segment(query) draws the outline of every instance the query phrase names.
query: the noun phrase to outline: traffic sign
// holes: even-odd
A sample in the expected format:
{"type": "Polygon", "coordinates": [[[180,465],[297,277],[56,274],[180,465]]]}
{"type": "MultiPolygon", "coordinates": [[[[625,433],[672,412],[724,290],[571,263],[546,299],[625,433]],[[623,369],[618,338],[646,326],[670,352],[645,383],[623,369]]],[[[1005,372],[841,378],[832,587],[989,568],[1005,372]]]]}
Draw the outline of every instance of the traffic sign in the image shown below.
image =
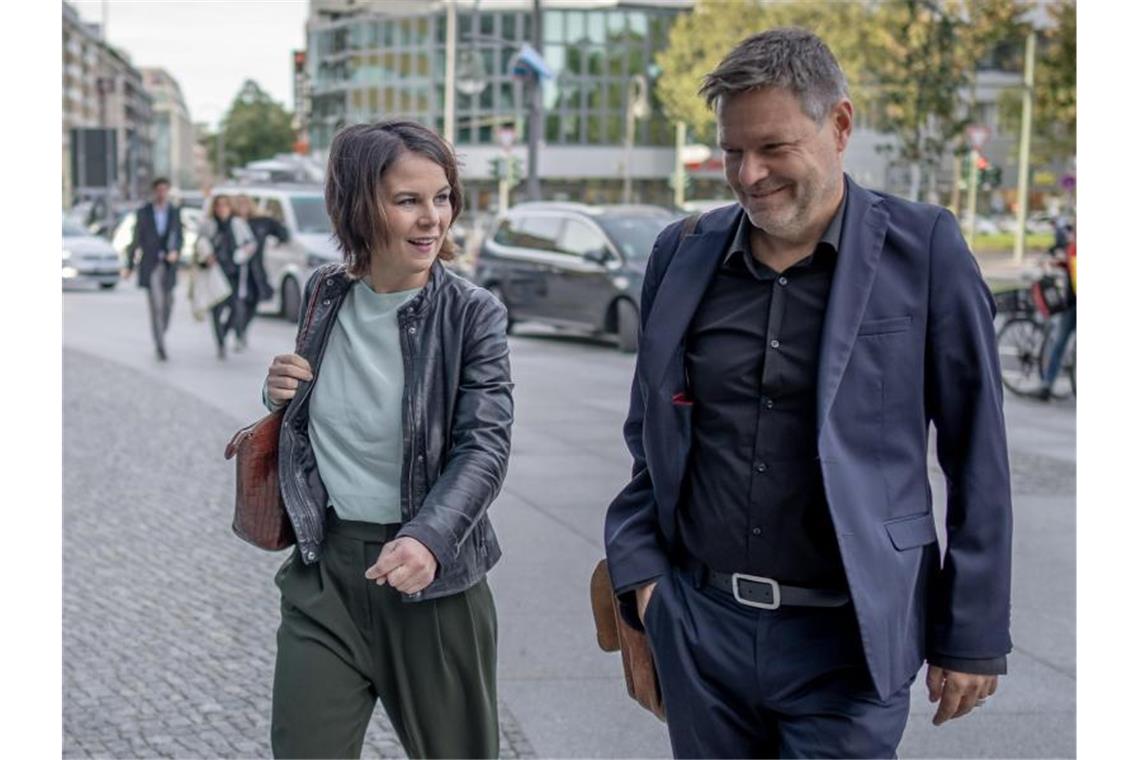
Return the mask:
{"type": "Polygon", "coordinates": [[[984,146],[990,135],[990,129],[984,125],[977,124],[973,124],[966,127],[965,131],[968,140],[971,146],[974,150],[979,150],[984,146]]]}

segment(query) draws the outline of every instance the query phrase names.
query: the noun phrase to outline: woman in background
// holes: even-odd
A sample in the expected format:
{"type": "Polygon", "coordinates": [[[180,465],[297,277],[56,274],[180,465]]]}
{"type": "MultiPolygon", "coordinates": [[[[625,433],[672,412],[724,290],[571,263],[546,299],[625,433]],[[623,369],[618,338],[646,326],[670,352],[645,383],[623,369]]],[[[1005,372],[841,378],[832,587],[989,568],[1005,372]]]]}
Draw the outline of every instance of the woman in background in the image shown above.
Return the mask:
{"type": "Polygon", "coordinates": [[[248,287],[248,268],[244,266],[256,249],[256,242],[250,229],[244,220],[233,214],[230,198],[222,193],[213,197],[208,210],[199,227],[199,239],[208,242],[207,264],[220,266],[231,288],[230,296],[212,307],[211,314],[218,358],[223,360],[226,356],[225,343],[226,335],[240,323],[243,302],[240,298],[244,288],[248,287]]]}
{"type": "Polygon", "coordinates": [[[243,350],[247,345],[247,330],[256,314],[258,304],[271,298],[274,292],[264,268],[264,253],[268,238],[272,236],[280,242],[288,242],[289,234],[287,228],[276,219],[263,213],[261,209],[256,207],[248,196],[243,194],[236,197],[236,214],[247,223],[256,241],[256,248],[250,260],[245,264],[246,274],[246,290],[241,300],[240,319],[234,326],[236,338],[235,350],[243,350]]]}

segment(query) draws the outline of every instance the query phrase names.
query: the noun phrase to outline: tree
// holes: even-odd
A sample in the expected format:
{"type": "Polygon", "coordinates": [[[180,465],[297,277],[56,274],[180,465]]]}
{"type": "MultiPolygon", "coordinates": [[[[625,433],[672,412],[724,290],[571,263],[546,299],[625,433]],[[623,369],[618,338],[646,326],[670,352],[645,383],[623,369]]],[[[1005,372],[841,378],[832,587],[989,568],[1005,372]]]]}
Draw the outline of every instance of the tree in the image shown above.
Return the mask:
{"type": "Polygon", "coordinates": [[[1022,0],[887,0],[876,5],[872,23],[867,27],[866,44],[868,87],[882,106],[878,129],[894,136],[898,142],[883,147],[910,169],[910,198],[918,200],[924,188],[933,196],[937,170],[950,150],[960,144],[966,126],[972,121],[973,99],[963,104],[962,93],[973,88],[979,63],[999,42],[1018,38],[1026,5],[1022,0]]]}
{"type": "MultiPolygon", "coordinates": [[[[227,168],[240,167],[252,161],[269,158],[292,150],[294,139],[291,114],[280,104],[276,102],[252,80],[246,80],[222,120],[221,129],[224,135],[225,164],[227,168]]],[[[212,143],[211,157],[216,155],[216,143],[212,143]]]]}
{"type": "MultiPolygon", "coordinates": [[[[1076,13],[1074,0],[1063,0],[1048,7],[1050,22],[1045,29],[1038,32],[1038,43],[1034,76],[1032,154],[1031,163],[1037,166],[1071,158],[1076,153],[1076,13]]],[[[1015,132],[1019,129],[1022,116],[1022,96],[1020,91],[1013,90],[1005,94],[1000,102],[1002,123],[1005,129],[1015,132]]]]}
{"type": "Polygon", "coordinates": [[[863,101],[863,91],[858,87],[866,60],[860,40],[872,6],[864,2],[829,2],[825,0],[803,0],[793,3],[758,0],[699,0],[693,11],[679,16],[670,29],[668,46],[657,55],[656,62],[662,71],[655,93],[670,118],[685,123],[699,140],[710,144],[715,138],[715,116],[698,92],[705,74],[713,70],[728,52],[746,37],[767,29],[784,26],[801,26],[811,29],[827,43],[839,61],[851,86],[853,99],[859,108],[863,101]]]}
{"type": "Polygon", "coordinates": [[[692,12],[678,17],[670,32],[668,47],[656,59],[663,72],[656,92],[670,117],[684,122],[706,143],[713,139],[715,117],[697,93],[705,73],[712,70],[733,46],[750,34],[778,26],[801,26],[812,30],[828,44],[846,74],[856,113],[871,110],[873,127],[896,138],[883,147],[911,170],[910,197],[918,199],[924,186],[932,190],[937,169],[952,148],[960,146],[965,126],[972,120],[972,101],[962,95],[971,91],[978,65],[999,45],[1021,37],[1022,19],[1028,0],[889,0],[769,2],[762,0],[700,0],[692,12]]]}

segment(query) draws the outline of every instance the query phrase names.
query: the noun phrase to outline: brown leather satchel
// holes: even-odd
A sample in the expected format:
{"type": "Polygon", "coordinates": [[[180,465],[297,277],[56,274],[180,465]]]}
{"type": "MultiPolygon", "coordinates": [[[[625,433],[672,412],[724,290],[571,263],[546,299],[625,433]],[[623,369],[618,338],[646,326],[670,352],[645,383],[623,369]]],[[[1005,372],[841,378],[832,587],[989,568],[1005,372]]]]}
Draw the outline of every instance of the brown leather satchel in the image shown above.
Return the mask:
{"type": "Polygon", "coordinates": [[[235,509],[232,527],[235,534],[247,542],[265,550],[274,551],[286,548],[295,543],[293,528],[284,507],[278,477],[278,443],[284,409],[279,409],[237,432],[224,450],[227,461],[237,455],[235,509]]]}
{"type": "MultiPolygon", "coordinates": [[[[282,407],[237,432],[225,448],[225,459],[229,460],[236,455],[236,489],[234,517],[232,527],[237,536],[259,548],[271,551],[281,550],[294,544],[296,540],[292,525],[284,506],[279,484],[278,453],[280,430],[286,407],[282,407]]],[[[297,343],[298,348],[308,332],[323,280],[318,279],[316,291],[311,299],[297,343]]]]}
{"type": "Polygon", "coordinates": [[[664,721],[665,715],[654,663],[648,640],[644,632],[636,630],[621,616],[605,559],[598,563],[591,577],[590,588],[598,642],[601,649],[607,652],[620,651],[628,694],[642,706],[664,721]]]}

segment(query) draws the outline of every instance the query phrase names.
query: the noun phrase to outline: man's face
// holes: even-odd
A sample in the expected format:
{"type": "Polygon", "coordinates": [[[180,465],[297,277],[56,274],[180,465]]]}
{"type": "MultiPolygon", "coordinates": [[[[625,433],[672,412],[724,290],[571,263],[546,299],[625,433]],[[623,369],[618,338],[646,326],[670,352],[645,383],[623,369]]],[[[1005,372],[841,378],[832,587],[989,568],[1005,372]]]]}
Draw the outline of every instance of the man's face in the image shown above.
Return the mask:
{"type": "Polygon", "coordinates": [[[154,188],[154,200],[157,205],[164,205],[167,201],[169,193],[169,185],[165,183],[159,183],[154,188]]]}
{"type": "Polygon", "coordinates": [[[718,139],[724,154],[726,180],[754,226],[779,239],[791,242],[805,242],[829,218],[841,196],[843,179],[842,156],[852,129],[852,108],[849,99],[840,100],[819,126],[804,113],[796,95],[789,90],[773,87],[734,94],[720,98],[717,109],[718,139]]]}

